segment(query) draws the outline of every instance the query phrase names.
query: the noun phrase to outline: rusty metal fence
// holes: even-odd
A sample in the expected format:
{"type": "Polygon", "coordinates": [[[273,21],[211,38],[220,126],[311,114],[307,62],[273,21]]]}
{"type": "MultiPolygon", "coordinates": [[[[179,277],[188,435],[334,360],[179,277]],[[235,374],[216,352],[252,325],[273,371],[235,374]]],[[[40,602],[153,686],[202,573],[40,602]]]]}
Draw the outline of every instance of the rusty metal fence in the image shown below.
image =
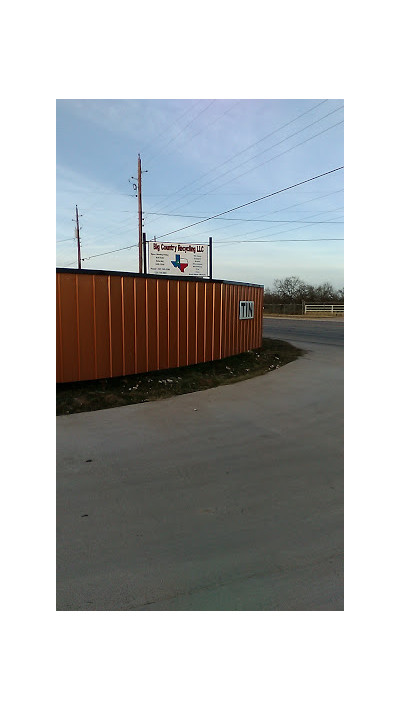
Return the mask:
{"type": "Polygon", "coordinates": [[[105,378],[177,367],[219,359],[259,347],[262,340],[263,286],[233,282],[187,278],[159,277],[129,273],[92,270],[56,269],[57,288],[57,383],[105,378]],[[239,320],[239,301],[254,301],[254,319],[239,320]]]}

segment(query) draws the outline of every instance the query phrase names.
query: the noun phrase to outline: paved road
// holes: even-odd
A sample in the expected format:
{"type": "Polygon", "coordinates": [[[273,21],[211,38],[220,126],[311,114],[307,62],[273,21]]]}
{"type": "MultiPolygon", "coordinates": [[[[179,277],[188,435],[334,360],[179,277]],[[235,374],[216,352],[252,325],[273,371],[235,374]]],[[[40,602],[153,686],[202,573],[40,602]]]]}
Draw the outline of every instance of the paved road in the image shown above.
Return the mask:
{"type": "Polygon", "coordinates": [[[57,547],[58,551],[57,610],[343,610],[343,465],[342,459],[343,373],[342,324],[264,319],[264,334],[291,340],[309,351],[300,359],[270,374],[247,381],[159,402],[57,417],[57,547]]]}
{"type": "Polygon", "coordinates": [[[264,319],[263,335],[268,335],[273,338],[280,338],[287,341],[299,343],[299,347],[311,347],[315,345],[326,345],[343,347],[344,337],[344,322],[343,318],[314,320],[279,318],[268,317],[264,319]]]}

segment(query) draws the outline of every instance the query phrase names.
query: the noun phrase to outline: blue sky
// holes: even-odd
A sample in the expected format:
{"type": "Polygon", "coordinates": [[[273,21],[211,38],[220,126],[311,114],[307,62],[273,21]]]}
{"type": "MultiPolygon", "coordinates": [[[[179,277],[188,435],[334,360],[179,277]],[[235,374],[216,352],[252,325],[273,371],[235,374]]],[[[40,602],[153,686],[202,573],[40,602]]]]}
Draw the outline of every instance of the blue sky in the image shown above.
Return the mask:
{"type": "Polygon", "coordinates": [[[204,242],[213,237],[213,277],[271,285],[274,279],[295,275],[314,285],[328,280],[337,288],[343,287],[343,169],[292,189],[188,229],[181,229],[197,221],[231,209],[343,165],[343,99],[319,99],[305,100],[206,100],[57,100],[57,266],[76,266],[76,245],[74,238],[75,204],[79,207],[82,245],[83,268],[138,271],[138,248],[122,249],[138,242],[137,202],[129,178],[137,175],[137,155],[141,153],[143,174],[142,180],[144,229],[149,239],[177,230],[176,234],[165,237],[165,241],[204,242]]]}

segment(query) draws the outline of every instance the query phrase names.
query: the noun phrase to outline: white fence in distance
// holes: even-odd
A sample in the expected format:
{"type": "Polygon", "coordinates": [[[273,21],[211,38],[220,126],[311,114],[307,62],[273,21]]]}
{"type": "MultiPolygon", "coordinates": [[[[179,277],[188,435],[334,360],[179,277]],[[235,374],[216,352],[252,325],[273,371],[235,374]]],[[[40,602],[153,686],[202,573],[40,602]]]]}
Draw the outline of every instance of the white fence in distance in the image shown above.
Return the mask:
{"type": "Polygon", "coordinates": [[[304,313],[325,313],[340,314],[344,314],[344,304],[317,304],[312,303],[308,304],[304,304],[304,313]]]}

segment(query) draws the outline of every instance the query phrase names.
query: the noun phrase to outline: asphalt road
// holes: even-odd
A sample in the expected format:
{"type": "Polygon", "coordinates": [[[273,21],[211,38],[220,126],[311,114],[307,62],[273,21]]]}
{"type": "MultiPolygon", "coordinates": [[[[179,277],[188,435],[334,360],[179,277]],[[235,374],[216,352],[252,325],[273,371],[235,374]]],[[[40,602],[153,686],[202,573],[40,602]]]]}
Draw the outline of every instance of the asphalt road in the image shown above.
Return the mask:
{"type": "Polygon", "coordinates": [[[269,337],[282,339],[287,341],[299,343],[299,347],[307,348],[317,345],[325,345],[343,347],[344,341],[344,318],[316,320],[280,318],[269,318],[264,318],[264,324],[263,333],[269,337]]]}
{"type": "Polygon", "coordinates": [[[264,319],[264,334],[292,341],[308,351],[302,358],[269,374],[243,382],[161,401],[57,418],[57,610],[343,610],[343,462],[342,451],[343,403],[343,323],[264,319]]]}

